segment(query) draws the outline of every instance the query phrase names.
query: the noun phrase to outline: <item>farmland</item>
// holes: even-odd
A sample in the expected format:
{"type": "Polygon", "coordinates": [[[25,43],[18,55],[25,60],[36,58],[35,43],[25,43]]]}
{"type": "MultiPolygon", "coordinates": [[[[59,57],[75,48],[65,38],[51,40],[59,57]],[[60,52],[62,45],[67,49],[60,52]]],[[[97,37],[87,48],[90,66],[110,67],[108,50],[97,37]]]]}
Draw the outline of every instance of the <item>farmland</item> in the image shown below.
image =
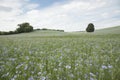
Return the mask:
{"type": "Polygon", "coordinates": [[[93,33],[79,32],[68,32],[48,31],[36,31],[29,33],[25,33],[13,35],[0,36],[0,80],[120,80],[120,31],[120,27],[117,27],[117,29],[113,28],[109,29],[105,29],[102,31],[99,30],[93,33]]]}

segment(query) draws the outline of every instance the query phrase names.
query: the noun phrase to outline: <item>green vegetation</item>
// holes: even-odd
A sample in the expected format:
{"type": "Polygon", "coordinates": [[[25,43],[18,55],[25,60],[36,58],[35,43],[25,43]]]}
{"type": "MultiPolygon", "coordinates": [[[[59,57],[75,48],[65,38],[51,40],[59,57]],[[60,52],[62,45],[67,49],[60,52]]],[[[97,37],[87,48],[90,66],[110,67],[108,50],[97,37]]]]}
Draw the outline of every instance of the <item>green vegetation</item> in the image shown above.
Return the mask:
{"type": "Polygon", "coordinates": [[[54,29],[49,29],[45,28],[39,29],[40,28],[36,29],[35,28],[35,32],[37,30],[42,30],[53,31],[57,31],[64,32],[64,30],[54,29]]]}
{"type": "Polygon", "coordinates": [[[18,28],[15,30],[19,33],[32,32],[33,31],[33,27],[28,23],[21,23],[23,24],[18,24],[19,28],[18,28]]]}
{"type": "Polygon", "coordinates": [[[120,34],[120,26],[114,26],[116,27],[105,28],[100,30],[96,30],[95,32],[101,34],[101,33],[104,34],[120,34]]]}
{"type": "Polygon", "coordinates": [[[102,31],[104,30],[98,31],[93,32],[95,33],[77,32],[63,32],[44,30],[40,30],[34,31],[30,33],[15,34],[15,35],[0,36],[0,80],[120,80],[120,75],[119,77],[120,71],[120,33],[117,32],[116,29],[112,28],[113,29],[106,29],[107,31],[111,31],[113,32],[108,32],[106,33],[102,31]]]}
{"type": "Polygon", "coordinates": [[[94,32],[95,28],[94,30],[94,26],[93,23],[89,23],[87,28],[86,29],[87,32],[94,32]]]}
{"type": "Polygon", "coordinates": [[[64,32],[64,30],[62,30],[56,29],[58,30],[53,29],[49,29],[45,28],[41,29],[37,28],[39,29],[33,29],[33,28],[29,23],[25,22],[25,23],[18,24],[19,28],[18,28],[14,31],[4,32],[6,31],[0,31],[0,35],[9,35],[13,34],[26,33],[36,31],[40,31],[38,30],[45,31],[58,31],[56,32],[60,31],[58,32],[64,32]]]}
{"type": "Polygon", "coordinates": [[[1,32],[3,31],[0,31],[0,35],[8,35],[21,33],[32,32],[33,31],[33,27],[28,23],[26,22],[24,23],[18,24],[19,28],[18,28],[14,31],[5,32],[6,31],[1,32]]]}

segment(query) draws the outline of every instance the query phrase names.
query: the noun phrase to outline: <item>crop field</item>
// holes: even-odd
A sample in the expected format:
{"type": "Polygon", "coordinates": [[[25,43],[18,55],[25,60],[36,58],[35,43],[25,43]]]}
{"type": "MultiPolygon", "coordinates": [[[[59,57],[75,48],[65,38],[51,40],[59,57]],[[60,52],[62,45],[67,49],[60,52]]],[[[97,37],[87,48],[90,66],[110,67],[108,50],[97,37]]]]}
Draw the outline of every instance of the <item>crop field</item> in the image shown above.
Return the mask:
{"type": "Polygon", "coordinates": [[[42,36],[40,35],[39,37],[39,34],[43,34],[45,33],[38,32],[34,32],[32,33],[28,33],[13,35],[4,36],[0,36],[0,80],[120,80],[120,34],[104,34],[75,32],[71,33],[61,32],[55,32],[56,35],[52,35],[49,33],[42,36]],[[36,33],[37,36],[35,36],[35,33],[36,33]],[[30,35],[31,36],[26,36],[26,35],[30,35]]]}

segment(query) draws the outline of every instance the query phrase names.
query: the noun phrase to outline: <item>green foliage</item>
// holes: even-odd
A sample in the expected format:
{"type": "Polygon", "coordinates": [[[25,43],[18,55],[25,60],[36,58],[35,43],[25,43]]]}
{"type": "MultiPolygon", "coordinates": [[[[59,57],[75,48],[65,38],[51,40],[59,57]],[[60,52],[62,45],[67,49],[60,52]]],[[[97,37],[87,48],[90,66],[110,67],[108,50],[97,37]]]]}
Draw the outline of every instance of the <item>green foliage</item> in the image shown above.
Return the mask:
{"type": "Polygon", "coordinates": [[[50,30],[46,28],[42,28],[44,29],[40,29],[43,30],[50,30]]]}
{"type": "Polygon", "coordinates": [[[9,31],[9,34],[15,34],[15,31],[9,31]]]}
{"type": "Polygon", "coordinates": [[[33,27],[28,23],[21,23],[23,24],[18,24],[19,28],[18,28],[14,31],[5,32],[6,31],[1,32],[3,31],[0,31],[0,35],[5,35],[16,34],[20,33],[29,32],[33,31],[33,27]]]}
{"type": "Polygon", "coordinates": [[[87,28],[86,29],[87,32],[94,32],[95,29],[93,23],[89,23],[87,28]]]}
{"type": "Polygon", "coordinates": [[[1,35],[9,35],[9,32],[1,32],[1,35]]]}
{"type": "Polygon", "coordinates": [[[6,35],[17,34],[19,32],[15,31],[11,31],[7,32],[3,31],[4,32],[0,31],[0,35],[6,35]]]}
{"type": "Polygon", "coordinates": [[[64,30],[58,30],[56,31],[64,32],[64,30]]]}
{"type": "Polygon", "coordinates": [[[58,30],[60,29],[55,30],[57,29],[51,29],[44,28],[40,29],[35,29],[38,30],[43,30],[54,31],[64,32],[64,30],[58,30]]]}
{"type": "Polygon", "coordinates": [[[15,30],[19,32],[18,33],[30,32],[33,31],[33,27],[28,23],[21,23],[23,24],[18,24],[19,28],[18,28],[15,30]]]}
{"type": "Polygon", "coordinates": [[[38,29],[34,29],[37,30],[42,30],[40,28],[36,28],[38,29]]]}

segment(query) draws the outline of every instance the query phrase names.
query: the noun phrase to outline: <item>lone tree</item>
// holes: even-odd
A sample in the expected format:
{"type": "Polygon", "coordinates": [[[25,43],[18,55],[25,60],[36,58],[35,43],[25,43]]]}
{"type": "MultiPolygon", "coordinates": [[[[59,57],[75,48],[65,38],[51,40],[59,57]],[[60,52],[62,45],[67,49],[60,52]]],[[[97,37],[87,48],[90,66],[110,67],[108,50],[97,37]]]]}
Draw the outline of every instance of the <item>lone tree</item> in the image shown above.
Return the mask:
{"type": "Polygon", "coordinates": [[[29,32],[33,31],[33,28],[29,23],[25,22],[27,23],[18,24],[19,28],[18,28],[15,30],[19,33],[29,32]]]}
{"type": "Polygon", "coordinates": [[[87,28],[86,29],[87,32],[94,32],[95,29],[93,23],[89,23],[87,28]]]}

